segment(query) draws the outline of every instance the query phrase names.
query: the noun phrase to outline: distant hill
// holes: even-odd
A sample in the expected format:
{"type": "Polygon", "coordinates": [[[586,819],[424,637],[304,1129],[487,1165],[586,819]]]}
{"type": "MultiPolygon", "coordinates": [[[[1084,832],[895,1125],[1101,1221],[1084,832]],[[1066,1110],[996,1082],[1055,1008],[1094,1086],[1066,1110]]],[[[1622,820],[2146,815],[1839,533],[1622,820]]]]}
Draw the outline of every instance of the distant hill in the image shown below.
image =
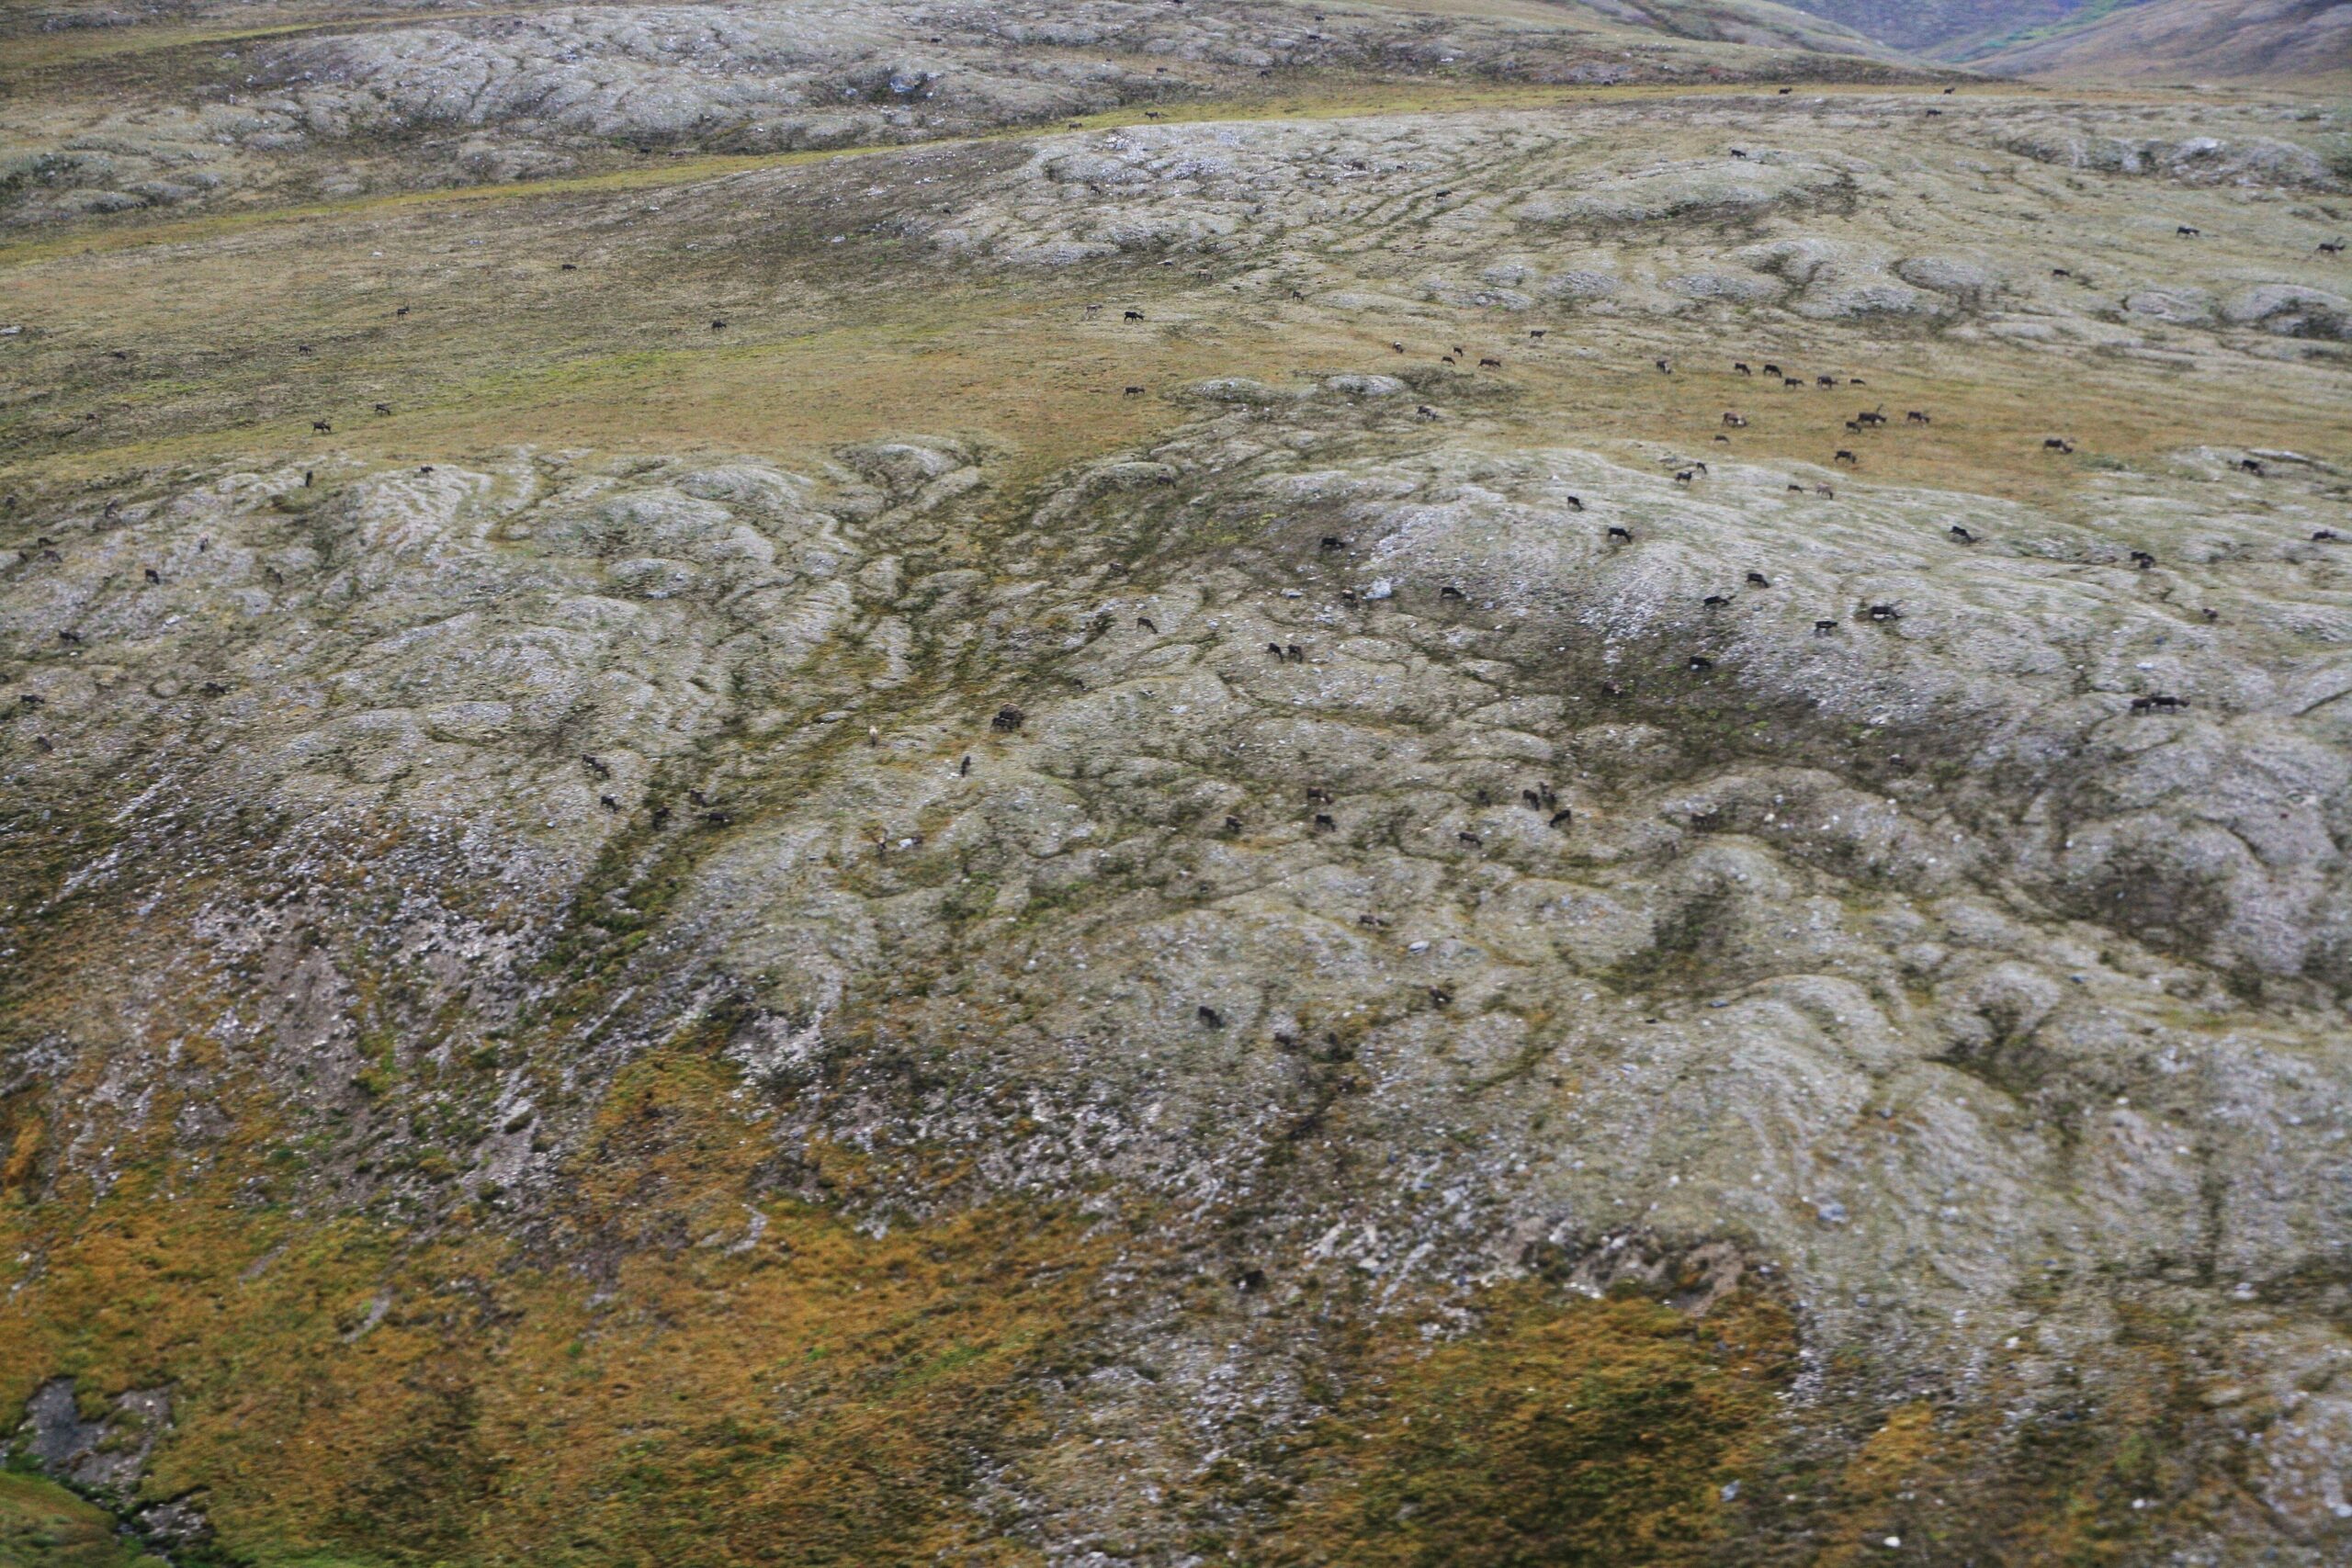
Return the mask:
{"type": "Polygon", "coordinates": [[[1789,0],[1796,7],[1903,51],[1941,58],[1955,58],[1965,51],[2057,23],[2085,8],[2085,0],[1789,0]]]}
{"type": "Polygon", "coordinates": [[[1777,4],[1770,0],[1581,0],[1583,8],[1611,20],[1657,30],[1683,39],[1772,48],[1801,49],[1821,53],[1894,57],[1905,48],[1899,41],[1856,28],[1821,5],[1777,4]]]}
{"type": "Polygon", "coordinates": [[[2295,80],[2352,72],[2352,4],[2343,0],[2148,0],[2060,26],[1969,60],[1976,68],[2008,75],[2090,77],[2115,80],[2295,80]]]}

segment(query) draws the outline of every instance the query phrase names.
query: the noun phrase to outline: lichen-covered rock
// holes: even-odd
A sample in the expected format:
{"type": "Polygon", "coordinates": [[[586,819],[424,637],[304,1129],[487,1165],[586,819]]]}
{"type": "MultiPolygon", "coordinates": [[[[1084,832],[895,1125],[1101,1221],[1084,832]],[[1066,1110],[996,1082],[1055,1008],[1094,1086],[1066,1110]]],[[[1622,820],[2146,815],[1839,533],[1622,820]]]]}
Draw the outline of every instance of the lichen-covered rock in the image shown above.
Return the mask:
{"type": "Polygon", "coordinates": [[[2244,290],[2229,299],[2221,307],[2222,317],[2233,325],[2252,326],[2278,335],[2342,339],[2352,335],[2352,303],[2342,295],[2315,288],[2288,284],[2266,284],[2244,290]]]}

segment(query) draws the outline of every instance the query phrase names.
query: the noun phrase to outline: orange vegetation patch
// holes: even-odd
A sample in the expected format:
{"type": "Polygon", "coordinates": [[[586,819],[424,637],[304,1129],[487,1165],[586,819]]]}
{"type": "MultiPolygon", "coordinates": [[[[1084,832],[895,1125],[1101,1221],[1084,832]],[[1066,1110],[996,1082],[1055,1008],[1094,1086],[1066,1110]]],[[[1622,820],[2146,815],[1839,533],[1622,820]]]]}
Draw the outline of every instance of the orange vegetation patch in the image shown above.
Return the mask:
{"type": "Polygon", "coordinates": [[[1009,1204],[870,1235],[802,1203],[757,1196],[752,1173],[775,1146],[733,1110],[731,1077],[706,1061],[668,1055],[642,1060],[615,1086],[565,1221],[570,1244],[540,1256],[461,1221],[428,1236],[354,1220],[310,1221],[238,1195],[252,1190],[224,1170],[176,1194],[162,1164],[130,1173],[96,1208],[17,1205],[0,1213],[0,1406],[58,1374],[77,1377],[85,1404],[130,1387],[171,1386],[175,1419],[148,1484],[152,1496],[199,1491],[225,1545],[258,1562],[665,1562],[684,1540],[703,1563],[922,1561],[984,1532],[964,1500],[975,1455],[1019,1450],[1034,1420],[1024,1376],[1057,1337],[1075,1331],[1097,1254],[1072,1221],[1009,1204]]]}
{"type": "Polygon", "coordinates": [[[1408,1362],[1397,1352],[1376,1412],[1330,1423],[1327,1473],[1313,1500],[1283,1529],[1273,1562],[1403,1568],[1424,1565],[1675,1563],[1701,1560],[1732,1524],[1724,1488],[1766,1458],[1776,1437],[1777,1397],[1794,1374],[1794,1325],[1780,1305],[1756,1294],[1733,1295],[1702,1318],[1634,1296],[1562,1303],[1529,1289],[1502,1292],[1485,1331],[1408,1362]]]}

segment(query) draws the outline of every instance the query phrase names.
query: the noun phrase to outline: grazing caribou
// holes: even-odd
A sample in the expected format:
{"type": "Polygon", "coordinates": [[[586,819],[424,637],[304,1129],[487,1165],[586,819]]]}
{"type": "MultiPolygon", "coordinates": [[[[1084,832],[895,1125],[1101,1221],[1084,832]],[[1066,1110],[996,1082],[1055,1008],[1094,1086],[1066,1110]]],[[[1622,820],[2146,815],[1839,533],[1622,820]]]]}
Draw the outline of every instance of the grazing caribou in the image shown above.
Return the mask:
{"type": "Polygon", "coordinates": [[[1478,361],[1478,368],[1493,368],[1499,369],[1503,367],[1503,362],[1499,357],[1483,356],[1478,361]]]}
{"type": "Polygon", "coordinates": [[[1972,544],[1975,542],[1975,537],[1970,530],[1963,525],[1956,524],[1949,527],[1948,532],[1951,536],[1962,544],[1972,544]]]}
{"type": "Polygon", "coordinates": [[[1906,412],[1906,423],[1925,426],[1932,423],[1931,416],[1926,411],[1913,410],[1906,412]]]}
{"type": "Polygon", "coordinates": [[[990,720],[990,729],[1000,733],[1010,733],[1019,730],[1025,721],[1025,713],[1016,705],[1005,705],[990,720]]]}
{"type": "Polygon", "coordinates": [[[1746,581],[1749,586],[1759,587],[1770,587],[1770,580],[1761,571],[1748,570],[1746,574],[1746,581]]]}
{"type": "Polygon", "coordinates": [[[1834,619],[1816,619],[1814,625],[1814,635],[1817,637],[1829,636],[1835,632],[1839,626],[1839,622],[1834,619]]]}
{"type": "Polygon", "coordinates": [[[2167,694],[2150,694],[2132,698],[2129,705],[2132,712],[2172,711],[2183,708],[2188,705],[2186,699],[2167,694]]]}
{"type": "Polygon", "coordinates": [[[325,420],[315,420],[311,423],[314,434],[332,434],[332,425],[330,422],[325,420]]]}
{"type": "Polygon", "coordinates": [[[1859,467],[1859,459],[1856,454],[1849,449],[1837,449],[1833,458],[1833,463],[1842,462],[1855,467],[1859,467]]]}

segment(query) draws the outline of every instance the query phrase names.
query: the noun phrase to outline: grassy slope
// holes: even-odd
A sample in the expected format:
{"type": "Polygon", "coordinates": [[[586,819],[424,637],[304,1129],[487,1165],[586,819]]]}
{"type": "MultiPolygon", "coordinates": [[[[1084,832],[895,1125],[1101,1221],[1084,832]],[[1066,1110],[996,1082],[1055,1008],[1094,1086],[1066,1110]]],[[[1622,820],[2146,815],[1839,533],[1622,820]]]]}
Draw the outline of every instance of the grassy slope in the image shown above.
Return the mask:
{"type": "MultiPolygon", "coordinates": [[[[791,1201],[762,1201],[770,1245],[733,1254],[757,1180],[724,1078],[695,1041],[637,1066],[604,1107],[560,1235],[526,1246],[467,1213],[429,1233],[297,1217],[272,1190],[273,1176],[305,1157],[257,1106],[204,1170],[138,1150],[115,1190],[32,1199],[46,1123],[37,1101],[5,1107],[10,1194],[0,1204],[0,1287],[28,1285],[0,1325],[0,1407],[62,1371],[102,1390],[173,1381],[187,1412],[154,1479],[158,1495],[203,1483],[216,1523],[259,1562],[662,1562],[690,1537],[708,1562],[1019,1561],[981,1529],[973,1452],[1040,1441],[1035,1380],[1090,1371],[1087,1303],[1111,1245],[1062,1213],[1010,1206],[874,1237],[791,1201]]],[[[1013,449],[1019,478],[1133,444],[1182,416],[1171,403],[1116,394],[1219,374],[1281,375],[1385,355],[1384,329],[1280,299],[1233,305],[1184,273],[973,277],[941,286],[883,240],[812,282],[810,236],[779,228],[705,262],[612,225],[643,193],[729,174],[838,159],[690,160],[565,181],[91,231],[0,249],[0,319],[41,322],[17,381],[48,393],[0,412],[11,483],[60,484],[158,465],[299,460],[320,450],[307,422],[332,414],[337,452],[379,461],[514,444],[759,451],[796,463],[876,430],[972,430],[1013,449]],[[1114,290],[1182,323],[1142,337],[1074,329],[1081,304],[1114,290]]],[[[1787,1314],[1765,1297],[1736,1299],[1705,1327],[1641,1300],[1561,1306],[1509,1292],[1487,1302],[1484,1332],[1433,1356],[1375,1337],[1361,1346],[1329,1426],[1288,1459],[1300,1490],[1260,1546],[1264,1562],[1689,1562],[1722,1549],[1727,1478],[1794,1465],[1857,1540],[1879,1507],[1928,1475],[1961,1483],[1992,1434],[1949,1431],[1925,1404],[1855,1420],[1840,1459],[1806,1470],[1777,1413],[1794,1370],[1787,1314]]],[[[1892,400],[1931,389],[1943,423],[1892,461],[1886,478],[2038,496],[2069,479],[2004,459],[2064,406],[2069,427],[2105,451],[2149,456],[2192,438],[2326,446],[2334,422],[2292,391],[2136,370],[2090,387],[2043,356],[1992,348],[1961,378],[1894,361],[1871,379],[1892,400]]],[[[1518,434],[1576,429],[1597,440],[1708,428],[1736,385],[1712,370],[1663,385],[1634,366],[1514,365],[1518,434]]],[[[2044,1560],[2113,1561],[2117,1543],[2072,1524],[2066,1503],[2132,1484],[2140,1457],[2097,1446],[2052,1460],[2030,1503],[2053,1521],[2044,1560]]],[[[1468,87],[1351,91],[1238,106],[1246,114],[1408,112],[1469,105],[1533,110],[1570,94],[1468,87]]],[[[32,1483],[0,1477],[0,1506],[62,1540],[100,1529],[93,1511],[32,1483]]],[[[1744,439],[1767,453],[1811,440],[1795,414],[1769,411],[1744,439]]],[[[2168,1387],[2153,1352],[2143,1416],[2160,1416],[2168,1387]]],[[[43,61],[58,63],[104,34],[63,34],[43,61]]],[[[985,159],[987,141],[925,156],[985,159]]],[[[1824,328],[1799,353],[1842,345],[1824,328]]]]}
{"type": "Polygon", "coordinates": [[[162,1559],[140,1553],[119,1536],[115,1520],[103,1510],[52,1483],[31,1475],[0,1472],[0,1563],[11,1568],[164,1568],[162,1559]]]}
{"type": "Polygon", "coordinates": [[[2266,6],[2251,19],[2245,0],[2095,0],[2064,22],[2008,39],[1995,40],[1967,56],[1967,63],[1994,73],[2075,80],[2339,84],[2346,77],[2352,33],[2341,24],[2341,8],[2320,0],[2287,6],[2266,6]],[[2334,26],[2323,20],[2333,10],[2334,26]]]}

